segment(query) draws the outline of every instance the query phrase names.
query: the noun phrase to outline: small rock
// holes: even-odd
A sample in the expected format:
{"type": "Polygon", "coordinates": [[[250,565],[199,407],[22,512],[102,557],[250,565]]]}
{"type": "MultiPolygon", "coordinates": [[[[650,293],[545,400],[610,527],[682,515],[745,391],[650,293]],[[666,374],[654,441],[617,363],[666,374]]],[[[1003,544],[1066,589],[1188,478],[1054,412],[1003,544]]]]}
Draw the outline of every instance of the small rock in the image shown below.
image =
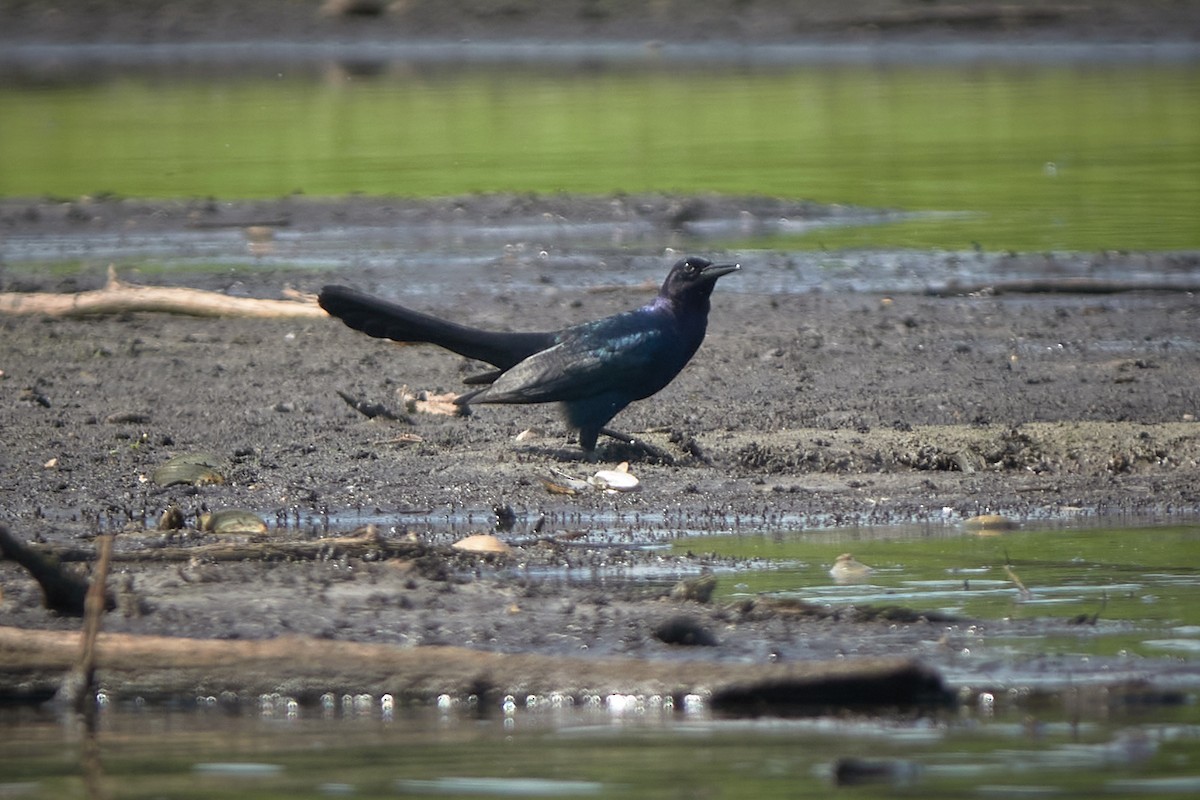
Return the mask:
{"type": "Polygon", "coordinates": [[[149,414],[137,412],[117,412],[106,417],[104,421],[108,424],[144,424],[149,422],[150,418],[149,414]]]}
{"type": "Polygon", "coordinates": [[[837,760],[833,770],[834,783],[839,786],[847,786],[877,783],[883,783],[898,787],[908,786],[914,782],[919,775],[920,767],[915,762],[899,759],[870,759],[847,757],[837,760]]]}
{"type": "Polygon", "coordinates": [[[179,507],[172,505],[165,509],[160,517],[157,527],[159,531],[179,530],[185,528],[185,518],[183,513],[179,507]]]}
{"type": "Polygon", "coordinates": [[[204,514],[200,516],[200,527],[202,531],[219,534],[262,534],[267,532],[267,524],[254,512],[244,509],[231,508],[204,514]]]}
{"type": "Polygon", "coordinates": [[[517,518],[516,513],[510,505],[495,505],[493,509],[496,516],[496,529],[503,532],[511,531],[515,525],[517,518]]]}
{"type": "Polygon", "coordinates": [[[218,471],[219,458],[207,453],[189,453],[179,455],[170,459],[153,472],[152,479],[158,485],[164,487],[179,484],[201,485],[223,484],[226,478],[218,471]]]}
{"type": "Polygon", "coordinates": [[[851,553],[843,553],[837,557],[834,565],[829,571],[829,575],[837,584],[851,584],[864,583],[868,581],[874,569],[856,560],[851,553]]]}
{"type": "Polygon", "coordinates": [[[679,581],[673,588],[670,594],[671,600],[684,601],[692,601],[704,604],[710,602],[717,585],[717,577],[710,572],[697,577],[679,581]]]}

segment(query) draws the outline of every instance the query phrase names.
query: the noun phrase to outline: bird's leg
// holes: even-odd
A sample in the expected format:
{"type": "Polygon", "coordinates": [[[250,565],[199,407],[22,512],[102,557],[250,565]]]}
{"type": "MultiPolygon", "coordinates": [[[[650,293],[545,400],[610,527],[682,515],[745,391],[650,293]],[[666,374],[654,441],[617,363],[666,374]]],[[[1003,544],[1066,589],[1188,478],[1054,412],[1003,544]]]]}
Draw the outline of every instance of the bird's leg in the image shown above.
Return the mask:
{"type": "Polygon", "coordinates": [[[650,458],[668,465],[673,465],[677,462],[672,454],[658,447],[635,437],[607,427],[602,427],[599,432],[628,446],[650,458]]]}

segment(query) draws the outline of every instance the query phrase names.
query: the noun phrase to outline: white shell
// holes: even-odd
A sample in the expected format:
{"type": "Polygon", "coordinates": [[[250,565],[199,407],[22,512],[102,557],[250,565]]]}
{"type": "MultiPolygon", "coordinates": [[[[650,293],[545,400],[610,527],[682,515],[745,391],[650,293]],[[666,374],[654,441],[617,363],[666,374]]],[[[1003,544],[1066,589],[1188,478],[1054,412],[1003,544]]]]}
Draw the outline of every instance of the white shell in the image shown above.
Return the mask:
{"type": "Polygon", "coordinates": [[[628,472],[615,469],[605,469],[597,472],[590,478],[588,482],[600,489],[606,489],[616,491],[635,491],[639,485],[639,481],[635,476],[628,472]]]}
{"type": "Polygon", "coordinates": [[[515,436],[515,441],[520,442],[531,441],[539,439],[542,435],[542,433],[539,429],[533,428],[527,428],[515,436]]]}

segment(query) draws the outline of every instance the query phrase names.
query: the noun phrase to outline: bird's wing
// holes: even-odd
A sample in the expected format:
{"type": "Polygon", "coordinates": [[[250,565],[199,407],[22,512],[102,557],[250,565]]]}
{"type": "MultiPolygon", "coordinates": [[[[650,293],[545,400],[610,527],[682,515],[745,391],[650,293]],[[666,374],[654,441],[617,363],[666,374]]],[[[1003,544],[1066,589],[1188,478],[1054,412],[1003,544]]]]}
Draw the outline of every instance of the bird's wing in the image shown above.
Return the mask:
{"type": "Polygon", "coordinates": [[[660,388],[661,378],[665,371],[673,378],[674,372],[662,362],[665,350],[669,348],[669,334],[660,326],[651,326],[629,329],[613,325],[596,326],[592,325],[552,347],[533,354],[499,376],[490,387],[473,395],[469,402],[484,403],[533,403],[580,400],[614,390],[629,392],[630,400],[644,397],[660,388]]]}

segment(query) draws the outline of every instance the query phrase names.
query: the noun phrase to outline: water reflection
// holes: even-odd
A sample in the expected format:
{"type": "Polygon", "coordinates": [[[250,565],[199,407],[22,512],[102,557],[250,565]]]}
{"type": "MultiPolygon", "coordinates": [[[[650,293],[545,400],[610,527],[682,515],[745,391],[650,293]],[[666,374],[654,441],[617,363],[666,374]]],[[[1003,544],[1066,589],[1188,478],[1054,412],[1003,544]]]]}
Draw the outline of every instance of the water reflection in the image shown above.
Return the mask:
{"type": "MultiPolygon", "coordinates": [[[[1195,642],[1200,639],[1200,578],[1191,564],[1200,526],[1021,528],[986,537],[961,528],[851,529],[688,539],[679,546],[737,557],[717,570],[723,597],[796,595],[822,606],[902,605],[921,611],[950,608],[970,615],[970,621],[931,624],[915,655],[934,665],[958,695],[950,710],[750,719],[715,714],[702,691],[688,696],[584,692],[443,695],[423,704],[349,689],[304,698],[281,689],[252,697],[202,693],[161,705],[103,693],[92,728],[31,708],[0,708],[0,735],[8,744],[0,768],[0,792],[32,797],[93,796],[360,796],[438,793],[571,796],[595,793],[674,797],[710,790],[721,796],[826,797],[835,786],[859,786],[945,796],[972,794],[1186,792],[1196,786],[1200,741],[1195,642]],[[849,544],[873,570],[866,584],[837,586],[827,571],[849,544]],[[1093,616],[1090,622],[1071,624],[1074,604],[1093,616]]],[[[791,630],[793,645],[818,635],[847,635],[833,617],[791,630]]],[[[887,624],[870,629],[886,646],[887,624]]]]}
{"type": "Polygon", "coordinates": [[[1104,791],[1174,791],[1195,785],[1200,723],[1193,708],[1166,708],[1108,716],[1047,708],[1009,712],[966,707],[953,714],[912,718],[889,715],[737,720],[674,711],[630,717],[604,707],[560,710],[522,708],[506,715],[469,715],[405,708],[392,722],[375,715],[330,718],[302,716],[284,723],[251,715],[180,708],[109,709],[90,745],[70,726],[42,713],[0,712],[0,728],[9,742],[0,773],[5,796],[302,797],[453,794],[467,796],[578,796],[622,794],[641,797],[696,796],[827,797],[835,787],[852,785],[921,792],[923,796],[1025,793],[1032,790],[1088,796],[1104,791]],[[91,746],[99,766],[90,785],[78,764],[91,746]]]}
{"type": "Polygon", "coordinates": [[[284,62],[239,73],[192,72],[158,77],[148,70],[124,71],[102,81],[7,83],[0,91],[7,124],[0,156],[0,196],[76,196],[106,193],[152,197],[340,196],[350,192],[413,196],[449,196],[482,191],[615,193],[653,191],[780,196],[916,213],[884,219],[883,229],[774,232],[769,242],[821,246],[868,245],[1029,250],[1186,249],[1198,246],[1194,222],[1200,213],[1194,188],[1200,181],[1200,70],[1192,62],[1023,66],[1006,63],[886,65],[864,63],[774,66],[612,65],[574,70],[517,63],[502,69],[428,64],[315,71],[310,63],[284,62]]]}

